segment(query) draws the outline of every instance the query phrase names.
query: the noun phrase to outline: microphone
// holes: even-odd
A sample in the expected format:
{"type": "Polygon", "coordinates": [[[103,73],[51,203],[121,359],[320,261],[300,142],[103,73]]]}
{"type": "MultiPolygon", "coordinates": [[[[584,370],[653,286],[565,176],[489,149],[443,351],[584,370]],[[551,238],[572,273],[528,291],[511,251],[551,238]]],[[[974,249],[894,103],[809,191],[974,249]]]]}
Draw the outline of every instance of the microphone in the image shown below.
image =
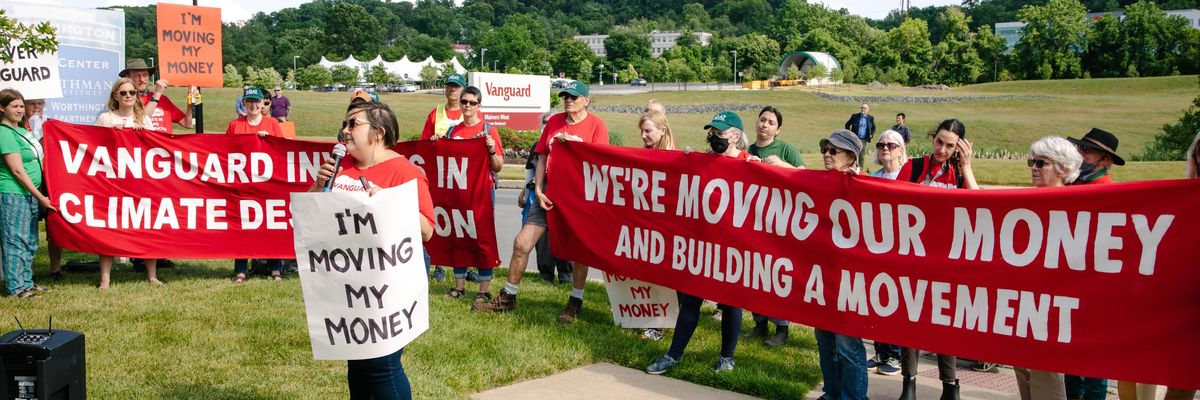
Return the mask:
{"type": "Polygon", "coordinates": [[[334,175],[329,178],[324,185],[322,192],[330,192],[333,186],[334,181],[337,175],[337,169],[340,162],[346,153],[346,148],[343,143],[336,144],[331,153],[333,157],[335,169],[334,175]]]}

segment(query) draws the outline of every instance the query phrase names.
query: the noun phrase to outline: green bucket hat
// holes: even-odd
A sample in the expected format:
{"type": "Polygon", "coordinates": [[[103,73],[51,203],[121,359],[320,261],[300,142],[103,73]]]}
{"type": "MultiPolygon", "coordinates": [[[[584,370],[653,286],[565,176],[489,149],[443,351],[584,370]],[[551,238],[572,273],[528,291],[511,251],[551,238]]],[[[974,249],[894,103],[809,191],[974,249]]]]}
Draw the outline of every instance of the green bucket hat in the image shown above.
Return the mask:
{"type": "Polygon", "coordinates": [[[711,128],[715,128],[722,132],[732,127],[744,131],[742,120],[740,118],[737,114],[731,111],[725,111],[715,115],[710,123],[704,126],[705,129],[711,128]]]}

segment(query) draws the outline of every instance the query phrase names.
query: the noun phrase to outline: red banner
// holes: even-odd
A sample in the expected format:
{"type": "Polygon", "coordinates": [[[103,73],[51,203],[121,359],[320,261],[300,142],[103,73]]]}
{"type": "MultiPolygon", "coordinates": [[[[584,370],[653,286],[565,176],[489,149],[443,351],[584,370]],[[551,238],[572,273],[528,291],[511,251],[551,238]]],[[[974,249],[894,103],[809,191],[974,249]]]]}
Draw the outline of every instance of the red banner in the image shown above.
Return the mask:
{"type": "Polygon", "coordinates": [[[169,135],[152,132],[78,125],[52,120],[45,124],[45,171],[49,194],[59,212],[50,214],[47,226],[60,246],[93,254],[150,258],[294,258],[293,234],[290,225],[289,192],[306,191],[313,185],[315,174],[328,155],[332,144],[247,135],[169,135]]]}
{"type": "Polygon", "coordinates": [[[500,265],[494,217],[494,183],[488,161],[490,156],[482,138],[463,140],[422,140],[398,143],[393,149],[409,158],[413,163],[423,168],[428,179],[430,195],[434,203],[434,239],[426,244],[433,265],[465,267],[493,268],[500,265]]]}
{"type": "Polygon", "coordinates": [[[1193,181],[1161,181],[1063,188],[978,191],[941,189],[826,171],[791,170],[703,154],[567,143],[555,146],[548,190],[555,206],[548,214],[554,253],[614,273],[685,291],[715,301],[833,331],[941,353],[1038,369],[1200,389],[1193,365],[1200,356],[1200,294],[1193,227],[1200,226],[1200,185],[1193,181]]]}

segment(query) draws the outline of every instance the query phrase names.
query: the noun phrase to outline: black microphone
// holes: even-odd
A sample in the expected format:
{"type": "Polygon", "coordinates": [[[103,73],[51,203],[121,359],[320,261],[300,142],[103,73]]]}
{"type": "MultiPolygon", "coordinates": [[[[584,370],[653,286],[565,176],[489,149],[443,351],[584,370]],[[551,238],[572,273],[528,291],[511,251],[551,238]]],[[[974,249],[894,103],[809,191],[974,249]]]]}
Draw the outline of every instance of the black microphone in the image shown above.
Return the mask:
{"type": "Polygon", "coordinates": [[[346,153],[346,148],[344,144],[338,143],[333,149],[331,153],[333,157],[334,173],[326,182],[321,192],[330,192],[333,186],[338,170],[338,166],[346,153]]]}

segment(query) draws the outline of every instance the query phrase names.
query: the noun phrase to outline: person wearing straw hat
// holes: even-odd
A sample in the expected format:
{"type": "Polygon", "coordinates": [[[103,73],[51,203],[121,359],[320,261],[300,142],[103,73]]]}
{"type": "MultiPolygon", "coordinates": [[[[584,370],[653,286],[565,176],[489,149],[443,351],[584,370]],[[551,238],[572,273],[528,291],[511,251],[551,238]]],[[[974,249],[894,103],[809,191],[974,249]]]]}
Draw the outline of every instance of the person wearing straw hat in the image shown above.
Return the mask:
{"type": "Polygon", "coordinates": [[[1124,166],[1125,162],[1116,152],[1119,142],[1118,138],[1112,133],[1094,127],[1080,139],[1068,137],[1067,140],[1074,144],[1083,158],[1083,163],[1080,169],[1080,176],[1071,185],[1098,184],[1114,183],[1110,174],[1110,168],[1114,165],[1124,166]]]}
{"type": "Polygon", "coordinates": [[[133,81],[135,88],[140,94],[141,99],[155,126],[169,134],[174,133],[172,123],[178,123],[185,128],[192,128],[191,109],[181,110],[163,93],[169,83],[163,79],[156,80],[154,92],[149,91],[150,78],[154,75],[156,68],[147,65],[145,61],[139,58],[129,60],[125,69],[119,72],[119,78],[129,78],[133,81]]]}

